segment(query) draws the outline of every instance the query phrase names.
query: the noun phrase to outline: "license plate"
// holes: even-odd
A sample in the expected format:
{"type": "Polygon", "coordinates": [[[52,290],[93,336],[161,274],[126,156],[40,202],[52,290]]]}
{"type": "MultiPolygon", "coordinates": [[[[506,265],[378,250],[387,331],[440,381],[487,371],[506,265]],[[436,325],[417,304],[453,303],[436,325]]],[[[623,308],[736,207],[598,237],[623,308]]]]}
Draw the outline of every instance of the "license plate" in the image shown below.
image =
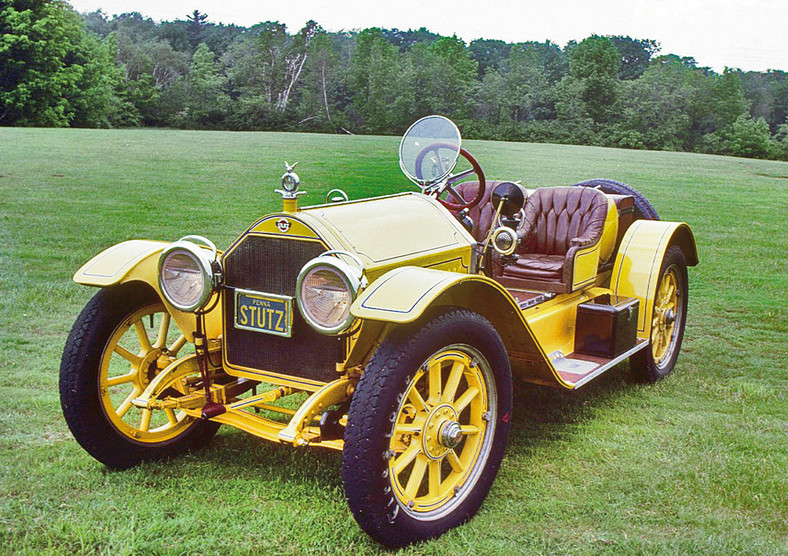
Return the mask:
{"type": "Polygon", "coordinates": [[[235,327],[242,329],[287,337],[291,337],[292,331],[292,312],[293,298],[289,297],[236,289],[235,294],[235,327]]]}

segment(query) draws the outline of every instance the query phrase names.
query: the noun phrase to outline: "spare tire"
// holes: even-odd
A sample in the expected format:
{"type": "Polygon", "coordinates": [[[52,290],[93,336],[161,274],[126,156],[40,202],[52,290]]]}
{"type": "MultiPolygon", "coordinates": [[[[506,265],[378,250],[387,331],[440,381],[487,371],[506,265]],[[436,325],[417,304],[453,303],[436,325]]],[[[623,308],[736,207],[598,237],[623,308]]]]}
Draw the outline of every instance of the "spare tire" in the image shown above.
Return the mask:
{"type": "Polygon", "coordinates": [[[656,211],[647,199],[634,188],[624,183],[610,179],[596,178],[573,184],[575,186],[596,188],[607,194],[624,195],[630,195],[634,197],[635,213],[635,219],[660,220],[656,211]]]}

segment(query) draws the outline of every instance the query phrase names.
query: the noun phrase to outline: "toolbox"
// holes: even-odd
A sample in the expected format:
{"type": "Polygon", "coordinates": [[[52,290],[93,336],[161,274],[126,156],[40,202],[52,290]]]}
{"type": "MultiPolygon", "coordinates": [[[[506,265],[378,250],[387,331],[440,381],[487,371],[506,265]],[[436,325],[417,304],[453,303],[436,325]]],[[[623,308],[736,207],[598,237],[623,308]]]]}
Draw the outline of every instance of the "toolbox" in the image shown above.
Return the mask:
{"type": "Polygon", "coordinates": [[[639,304],[639,298],[621,297],[606,294],[578,305],[575,338],[575,353],[603,357],[611,359],[620,355],[635,346],[636,340],[639,304]]]}

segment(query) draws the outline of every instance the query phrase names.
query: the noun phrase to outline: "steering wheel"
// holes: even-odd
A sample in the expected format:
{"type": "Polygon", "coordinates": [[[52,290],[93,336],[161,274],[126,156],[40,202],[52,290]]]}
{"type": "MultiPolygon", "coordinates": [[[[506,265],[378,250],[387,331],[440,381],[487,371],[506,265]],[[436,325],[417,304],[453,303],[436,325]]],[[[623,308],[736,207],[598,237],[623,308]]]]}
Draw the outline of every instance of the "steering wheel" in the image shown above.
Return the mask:
{"type": "MultiPolygon", "coordinates": [[[[471,168],[463,172],[448,177],[437,192],[436,198],[444,207],[451,211],[456,212],[466,209],[470,209],[478,205],[484,196],[486,183],[484,174],[479,164],[473,156],[461,147],[459,153],[470,163],[471,168]],[[466,200],[453,186],[461,180],[473,174],[476,175],[479,185],[476,196],[470,200],[466,200]],[[453,202],[439,198],[439,196],[445,191],[458,202],[453,202]]],[[[449,170],[443,166],[444,162],[440,155],[440,149],[457,149],[454,145],[443,143],[434,143],[424,148],[416,157],[415,169],[417,178],[424,179],[422,172],[422,164],[427,155],[433,153],[433,162],[439,175],[444,174],[449,170]]]]}

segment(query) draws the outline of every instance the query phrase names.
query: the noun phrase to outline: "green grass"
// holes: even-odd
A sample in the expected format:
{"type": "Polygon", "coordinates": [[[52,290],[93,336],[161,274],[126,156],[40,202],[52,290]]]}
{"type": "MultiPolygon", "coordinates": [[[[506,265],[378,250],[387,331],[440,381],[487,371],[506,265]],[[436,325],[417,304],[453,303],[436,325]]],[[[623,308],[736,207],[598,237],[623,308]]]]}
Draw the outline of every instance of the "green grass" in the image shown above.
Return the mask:
{"type": "MultiPolygon", "coordinates": [[[[128,238],[175,239],[189,233],[203,233],[224,248],[255,218],[280,206],[275,190],[286,161],[297,161],[309,204],[321,202],[330,187],[344,187],[353,198],[410,189],[396,161],[397,138],[215,132],[0,129],[0,552],[69,554],[376,553],[381,549],[356,526],[343,498],[339,454],[270,444],[225,426],[207,451],[122,472],[109,471],[86,454],[71,437],[61,415],[57,391],[60,354],[71,323],[94,290],[71,283],[72,272],[99,250],[128,238]]],[[[529,186],[562,185],[598,176],[619,179],[640,188],[664,218],[688,221],[696,233],[701,263],[690,271],[689,323],[676,373],[657,385],[639,385],[629,379],[625,365],[574,394],[518,384],[512,434],[500,474],[476,519],[438,539],[404,550],[405,554],[620,553],[785,554],[788,550],[788,308],[788,234],[788,163],[685,154],[546,145],[468,142],[489,177],[520,179],[529,186]]]]}

